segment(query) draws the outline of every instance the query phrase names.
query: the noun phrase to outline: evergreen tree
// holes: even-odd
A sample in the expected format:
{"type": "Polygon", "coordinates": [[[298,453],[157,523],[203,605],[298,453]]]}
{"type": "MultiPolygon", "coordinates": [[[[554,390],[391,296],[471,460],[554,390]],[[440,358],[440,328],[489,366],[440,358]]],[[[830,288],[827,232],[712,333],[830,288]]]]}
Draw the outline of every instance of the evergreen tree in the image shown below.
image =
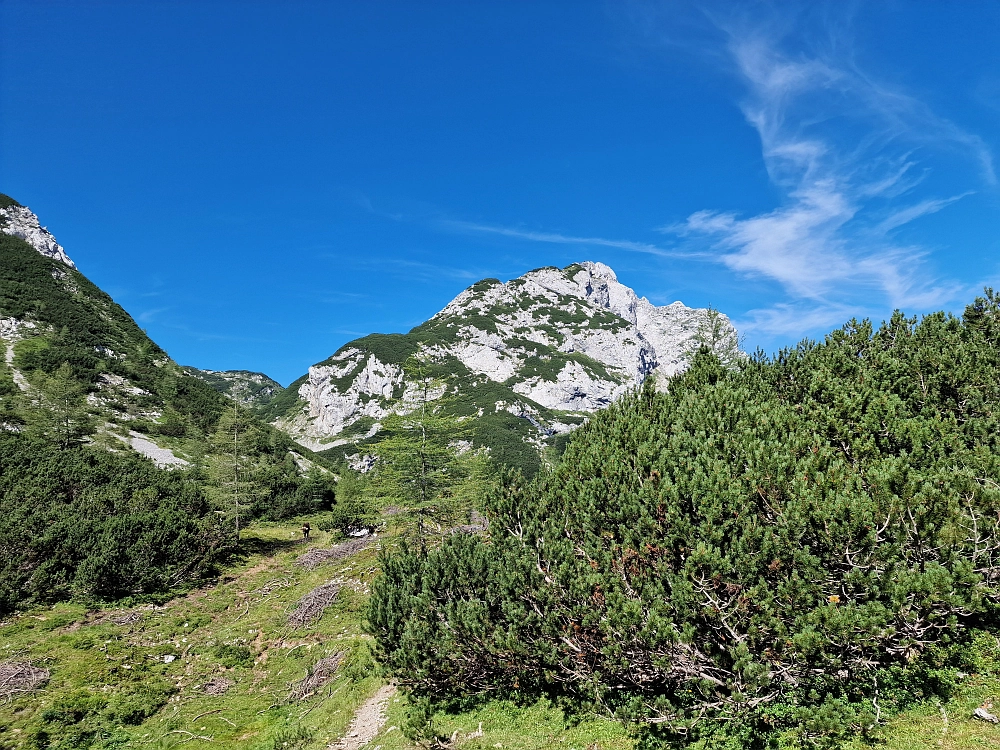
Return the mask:
{"type": "Polygon", "coordinates": [[[403,366],[408,381],[414,384],[413,391],[407,395],[407,413],[389,415],[382,423],[385,437],[371,448],[377,460],[374,468],[373,487],[382,495],[410,505],[418,512],[418,536],[422,541],[427,519],[447,523],[453,523],[461,512],[463,484],[470,478],[476,455],[471,449],[467,426],[449,411],[448,383],[436,376],[428,356],[418,354],[410,357],[403,366]]]}
{"type": "Polygon", "coordinates": [[[742,338],[724,315],[714,307],[709,306],[706,311],[706,315],[699,322],[697,330],[690,343],[686,356],[689,361],[702,349],[712,352],[726,368],[736,367],[745,360],[746,356],[741,349],[742,338]]]}
{"type": "Polygon", "coordinates": [[[30,388],[21,400],[21,412],[27,434],[49,441],[64,449],[79,444],[96,430],[96,422],[93,412],[87,402],[87,389],[75,378],[72,367],[67,363],[63,363],[51,375],[39,370],[31,372],[27,378],[30,388]]]}
{"type": "Polygon", "coordinates": [[[208,472],[214,496],[223,513],[231,520],[237,542],[253,508],[268,494],[262,480],[262,445],[267,439],[259,423],[248,410],[233,401],[231,407],[222,414],[210,439],[212,453],[208,459],[208,472]]]}

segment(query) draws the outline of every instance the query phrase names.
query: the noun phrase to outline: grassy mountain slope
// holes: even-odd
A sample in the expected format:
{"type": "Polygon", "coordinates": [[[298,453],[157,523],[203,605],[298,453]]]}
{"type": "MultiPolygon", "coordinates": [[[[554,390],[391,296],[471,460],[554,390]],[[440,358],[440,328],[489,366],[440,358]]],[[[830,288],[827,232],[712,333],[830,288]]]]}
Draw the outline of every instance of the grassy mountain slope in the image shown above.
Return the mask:
{"type": "Polygon", "coordinates": [[[24,240],[0,233],[0,317],[18,322],[16,340],[4,342],[13,355],[11,365],[25,376],[38,369],[49,374],[68,361],[77,379],[102,394],[110,410],[119,414],[154,415],[166,408],[173,409],[194,425],[205,430],[216,422],[226,402],[211,388],[197,379],[186,377],[159,346],[155,344],[120,306],[78,271],[41,255],[24,240]]]}

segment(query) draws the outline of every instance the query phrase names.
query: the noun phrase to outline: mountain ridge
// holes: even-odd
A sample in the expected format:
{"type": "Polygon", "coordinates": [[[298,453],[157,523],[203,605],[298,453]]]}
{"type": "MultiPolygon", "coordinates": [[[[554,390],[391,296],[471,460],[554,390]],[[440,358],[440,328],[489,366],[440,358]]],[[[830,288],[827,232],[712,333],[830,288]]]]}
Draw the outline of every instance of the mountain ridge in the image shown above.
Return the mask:
{"type": "MultiPolygon", "coordinates": [[[[727,317],[711,310],[690,308],[679,302],[658,307],[619,282],[613,270],[605,264],[587,261],[562,268],[543,267],[506,282],[488,278],[470,286],[430,319],[405,334],[373,334],[344,344],[333,355],[313,366],[272,401],[265,413],[272,423],[315,451],[374,439],[381,419],[406,407],[408,387],[402,364],[419,351],[435,364],[440,374],[453,378],[453,395],[481,420],[505,412],[521,420],[506,427],[536,449],[552,443],[551,437],[569,432],[586,418],[652,376],[662,379],[682,371],[691,350],[713,315],[720,335],[713,347],[737,349],[738,334],[727,317]]],[[[491,437],[482,433],[478,444],[492,448],[491,437]]]]}
{"type": "Polygon", "coordinates": [[[0,194],[0,230],[5,234],[23,239],[42,255],[59,261],[73,269],[77,267],[46,227],[40,225],[38,218],[31,210],[10,197],[0,194]]]}
{"type": "MultiPolygon", "coordinates": [[[[32,211],[7,195],[0,195],[0,429],[19,430],[14,404],[19,393],[30,392],[33,375],[51,375],[66,364],[71,378],[85,391],[88,408],[102,415],[97,437],[115,438],[105,444],[116,450],[122,442],[163,466],[187,465],[189,461],[182,458],[184,439],[201,440],[211,433],[228,404],[222,393],[178,364],[144,332],[128,312],[83,274],[32,211]]],[[[286,436],[281,434],[276,454],[285,449],[303,451],[286,436]]],[[[280,385],[261,374],[261,389],[280,390],[280,385]]]]}

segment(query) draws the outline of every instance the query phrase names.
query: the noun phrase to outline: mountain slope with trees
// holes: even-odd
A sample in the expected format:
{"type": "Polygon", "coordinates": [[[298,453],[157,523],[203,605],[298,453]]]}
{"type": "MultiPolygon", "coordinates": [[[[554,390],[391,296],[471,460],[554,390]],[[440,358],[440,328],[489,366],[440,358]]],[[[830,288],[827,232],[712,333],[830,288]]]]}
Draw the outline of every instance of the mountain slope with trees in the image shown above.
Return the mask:
{"type": "Polygon", "coordinates": [[[539,452],[546,447],[561,449],[569,432],[594,413],[651,377],[661,379],[684,368],[692,350],[704,342],[727,361],[740,358],[738,335],[726,316],[713,310],[688,308],[679,302],[657,307],[619,282],[613,271],[602,263],[584,262],[563,268],[541,267],[507,283],[488,278],[469,287],[433,318],[405,334],[374,334],[348,343],[280,393],[263,412],[275,424],[315,450],[334,449],[343,454],[376,440],[384,418],[410,410],[416,386],[407,376],[403,365],[414,353],[426,358],[442,381],[458,415],[476,415],[474,445],[487,448],[497,463],[533,473],[540,467],[539,452]]]}
{"type": "Polygon", "coordinates": [[[334,480],[320,459],[174,363],[111,298],[87,279],[31,212],[6,195],[0,200],[0,409],[0,610],[73,596],[101,600],[159,592],[195,580],[238,541],[238,519],[278,518],[330,505],[334,480]],[[155,464],[185,467],[167,472],[155,464]],[[138,455],[133,446],[157,461],[138,455]]]}
{"type": "Polygon", "coordinates": [[[192,367],[183,367],[184,372],[207,383],[212,388],[256,412],[264,411],[277,394],[283,390],[282,385],[263,373],[241,370],[217,371],[200,369],[192,367]]]}

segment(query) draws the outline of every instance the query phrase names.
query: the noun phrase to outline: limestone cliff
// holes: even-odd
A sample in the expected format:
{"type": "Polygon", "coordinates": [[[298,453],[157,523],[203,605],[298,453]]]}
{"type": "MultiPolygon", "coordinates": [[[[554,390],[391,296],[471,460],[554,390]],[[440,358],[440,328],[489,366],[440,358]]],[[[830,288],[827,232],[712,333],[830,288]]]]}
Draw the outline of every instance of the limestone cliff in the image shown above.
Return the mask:
{"type": "Polygon", "coordinates": [[[3,233],[23,239],[40,253],[45,256],[61,262],[67,266],[76,269],[75,265],[52,235],[45,227],[41,226],[37,216],[29,209],[8,198],[0,203],[0,229],[3,233]]]}

